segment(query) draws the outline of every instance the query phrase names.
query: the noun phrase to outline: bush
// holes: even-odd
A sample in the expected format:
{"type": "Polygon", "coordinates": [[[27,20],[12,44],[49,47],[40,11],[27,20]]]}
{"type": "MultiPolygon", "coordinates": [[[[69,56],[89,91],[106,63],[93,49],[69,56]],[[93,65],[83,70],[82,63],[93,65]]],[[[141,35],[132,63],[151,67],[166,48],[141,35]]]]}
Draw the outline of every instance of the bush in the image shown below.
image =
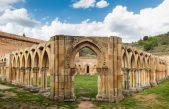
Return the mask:
{"type": "Polygon", "coordinates": [[[159,46],[158,45],[159,38],[157,37],[151,37],[145,42],[144,46],[144,50],[147,51],[152,50],[155,46],[159,46]]]}
{"type": "Polygon", "coordinates": [[[148,36],[144,36],[143,39],[144,41],[148,40],[148,36]]]}

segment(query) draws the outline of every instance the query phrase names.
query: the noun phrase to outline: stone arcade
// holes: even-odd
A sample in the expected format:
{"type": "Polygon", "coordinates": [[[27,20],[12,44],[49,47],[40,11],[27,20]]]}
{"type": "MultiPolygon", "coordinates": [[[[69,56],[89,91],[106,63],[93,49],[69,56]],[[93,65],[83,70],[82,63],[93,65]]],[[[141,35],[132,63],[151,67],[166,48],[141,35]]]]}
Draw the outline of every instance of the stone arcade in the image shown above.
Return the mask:
{"type": "Polygon", "coordinates": [[[2,81],[10,82],[19,86],[26,87],[29,91],[34,91],[38,90],[42,93],[50,90],[50,98],[54,100],[63,101],[71,101],[76,99],[74,91],[74,76],[77,69],[75,66],[75,56],[82,48],[87,47],[94,51],[97,56],[97,63],[96,67],[98,75],[98,89],[97,100],[113,102],[122,100],[126,96],[130,95],[134,92],[138,92],[145,88],[157,85],[161,81],[168,77],[167,68],[167,62],[159,57],[153,55],[137,49],[123,45],[121,38],[117,37],[92,37],[74,36],[70,36],[59,35],[51,37],[49,41],[38,44],[31,47],[10,53],[4,55],[0,57],[0,77],[2,81]],[[46,84],[50,82],[50,87],[46,84]],[[52,81],[48,81],[49,77],[52,81]]]}

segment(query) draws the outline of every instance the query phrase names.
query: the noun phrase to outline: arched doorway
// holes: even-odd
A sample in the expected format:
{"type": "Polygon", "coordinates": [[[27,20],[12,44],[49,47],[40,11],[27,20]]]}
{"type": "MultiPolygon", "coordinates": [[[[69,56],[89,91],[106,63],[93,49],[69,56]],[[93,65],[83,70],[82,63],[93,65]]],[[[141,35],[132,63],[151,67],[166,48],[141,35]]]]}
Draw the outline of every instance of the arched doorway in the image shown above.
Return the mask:
{"type": "Polygon", "coordinates": [[[26,75],[26,83],[27,85],[31,85],[31,79],[32,81],[31,76],[32,62],[31,55],[29,53],[27,61],[26,75]]]}
{"type": "Polygon", "coordinates": [[[16,60],[14,56],[12,63],[12,71],[11,78],[12,82],[16,82],[16,60]]]}
{"type": "Polygon", "coordinates": [[[26,80],[25,73],[25,56],[23,54],[21,62],[22,62],[21,66],[22,65],[20,70],[21,74],[21,81],[24,86],[26,83],[25,78],[26,80]]]}
{"type": "Polygon", "coordinates": [[[75,92],[76,98],[81,98],[86,97],[95,98],[97,94],[97,89],[98,89],[97,85],[97,81],[98,75],[96,73],[96,68],[93,67],[97,65],[97,56],[95,52],[91,49],[87,47],[83,47],[85,48],[81,48],[77,53],[75,57],[75,68],[76,68],[75,79],[74,84],[75,82],[75,92]],[[76,66],[81,66],[81,69],[78,69],[76,66]]]}
{"type": "Polygon", "coordinates": [[[49,67],[49,57],[47,52],[45,51],[43,55],[42,62],[41,74],[41,78],[42,82],[41,81],[42,86],[41,84],[42,87],[42,90],[45,90],[50,87],[50,83],[51,79],[50,81],[49,67]]]}
{"type": "Polygon", "coordinates": [[[17,74],[17,81],[19,84],[20,80],[20,59],[18,55],[17,62],[17,66],[16,70],[17,74]]]}
{"type": "Polygon", "coordinates": [[[123,93],[125,96],[129,96],[130,95],[129,92],[129,72],[128,68],[129,64],[128,66],[128,60],[126,51],[124,49],[122,57],[122,67],[123,81],[123,93]]]}
{"type": "Polygon", "coordinates": [[[34,62],[33,75],[33,85],[34,87],[38,87],[39,77],[38,79],[39,71],[39,58],[38,53],[35,53],[34,62]]]}
{"type": "Polygon", "coordinates": [[[136,71],[134,70],[136,67],[136,65],[135,56],[133,52],[132,54],[130,62],[130,68],[131,66],[130,74],[130,87],[131,91],[136,91],[136,71]]]}
{"type": "Polygon", "coordinates": [[[75,94],[77,98],[82,97],[88,97],[93,98],[97,97],[97,98],[101,97],[102,94],[106,93],[105,88],[106,88],[104,80],[106,80],[105,76],[103,76],[107,73],[103,73],[102,67],[104,67],[100,65],[103,63],[103,55],[100,49],[95,44],[88,42],[83,42],[74,47],[74,48],[71,55],[70,60],[70,64],[72,75],[72,79],[75,76],[75,87],[73,84],[72,90],[73,88],[72,93],[74,93],[74,86],[75,88],[75,94]],[[86,76],[85,74],[90,74],[92,66],[94,69],[95,67],[95,72],[97,72],[99,72],[94,75],[93,76],[89,75],[86,76]],[[83,75],[74,75],[77,74],[76,71],[84,72],[78,74],[83,74],[83,75]],[[78,69],[77,70],[77,66],[80,66],[82,70],[78,69]],[[84,89],[86,84],[88,84],[88,87],[86,87],[87,90],[84,89]],[[77,61],[77,58],[80,58],[81,55],[82,59],[78,59],[81,61],[77,61]],[[95,65],[92,65],[91,60],[94,62],[95,65]],[[97,61],[93,61],[93,58],[96,60],[97,61]],[[82,86],[79,88],[77,87],[82,86]],[[76,56],[79,55],[79,57],[76,56]],[[102,72],[102,74],[99,73],[102,72]],[[90,80],[94,79],[93,80],[93,81],[90,80]],[[92,83],[89,82],[91,81],[92,83]],[[87,54],[86,52],[87,50],[87,54]],[[74,69],[74,73],[73,71],[74,69]],[[81,87],[81,91],[80,89],[81,87]],[[97,71],[96,70],[97,68],[97,71]],[[78,79],[79,78],[81,79],[78,79]]]}

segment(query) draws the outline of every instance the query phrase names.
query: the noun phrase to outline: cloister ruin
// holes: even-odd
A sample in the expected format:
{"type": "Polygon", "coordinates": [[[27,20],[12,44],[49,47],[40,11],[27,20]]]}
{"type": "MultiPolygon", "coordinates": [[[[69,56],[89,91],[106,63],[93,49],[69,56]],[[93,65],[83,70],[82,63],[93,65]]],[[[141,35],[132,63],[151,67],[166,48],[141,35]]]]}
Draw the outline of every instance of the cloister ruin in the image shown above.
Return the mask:
{"type": "Polygon", "coordinates": [[[145,88],[148,88],[156,85],[168,77],[168,72],[167,70],[168,66],[166,60],[159,57],[135,48],[127,46],[123,44],[121,38],[112,36],[108,37],[95,37],[75,36],[58,35],[51,37],[49,41],[43,42],[37,45],[8,53],[0,57],[0,77],[1,81],[5,81],[20,86],[24,87],[31,91],[38,91],[42,92],[50,91],[49,95],[50,99],[54,100],[63,101],[74,101],[76,98],[74,91],[74,76],[77,71],[77,67],[75,64],[75,59],[76,55],[82,48],[86,47],[90,49],[96,53],[96,57],[97,63],[95,66],[96,71],[98,74],[98,93],[96,97],[97,100],[113,102],[122,100],[126,96],[128,96],[135,92],[141,91],[145,88]],[[46,84],[50,82],[50,87],[46,84]],[[50,81],[46,78],[50,78],[50,81]]]}

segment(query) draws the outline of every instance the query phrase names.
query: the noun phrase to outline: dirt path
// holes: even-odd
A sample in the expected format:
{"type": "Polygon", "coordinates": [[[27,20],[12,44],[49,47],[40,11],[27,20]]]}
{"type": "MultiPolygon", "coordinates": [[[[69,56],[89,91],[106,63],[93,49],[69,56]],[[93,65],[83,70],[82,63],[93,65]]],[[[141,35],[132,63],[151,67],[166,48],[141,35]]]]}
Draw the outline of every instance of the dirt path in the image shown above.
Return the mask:
{"type": "Polygon", "coordinates": [[[78,109],[96,109],[96,106],[90,101],[81,101],[79,105],[78,104],[78,109]]]}
{"type": "Polygon", "coordinates": [[[5,85],[0,84],[0,89],[4,90],[2,89],[8,89],[13,88],[5,85]]]}

